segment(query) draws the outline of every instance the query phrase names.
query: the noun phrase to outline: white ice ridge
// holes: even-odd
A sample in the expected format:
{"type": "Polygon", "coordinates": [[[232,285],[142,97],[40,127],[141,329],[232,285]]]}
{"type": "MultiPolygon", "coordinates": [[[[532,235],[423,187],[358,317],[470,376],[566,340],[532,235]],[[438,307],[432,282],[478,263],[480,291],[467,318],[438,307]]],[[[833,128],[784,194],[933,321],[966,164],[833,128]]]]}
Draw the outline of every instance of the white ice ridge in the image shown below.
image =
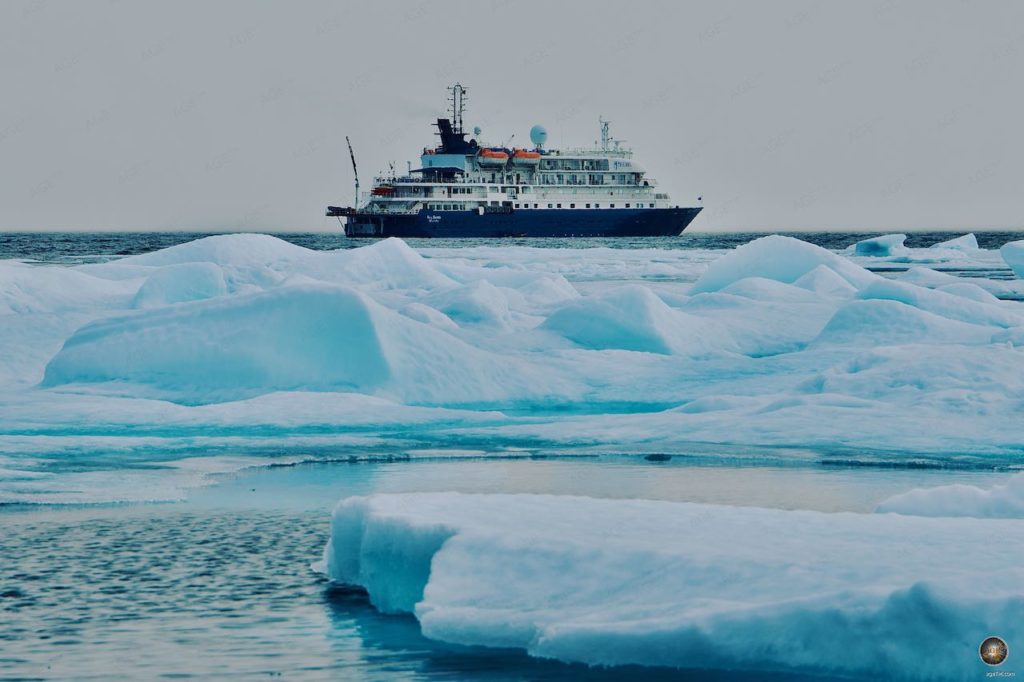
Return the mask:
{"type": "Polygon", "coordinates": [[[415,613],[427,637],[452,643],[526,649],[533,656],[600,665],[640,664],[692,668],[854,675],[870,679],[959,680],[984,673],[976,647],[993,632],[1011,642],[1024,637],[1024,566],[1019,549],[1024,545],[1024,525],[1010,520],[936,519],[885,514],[820,513],[636,500],[605,500],[558,496],[431,493],[348,498],[337,505],[321,569],[334,581],[365,587],[375,607],[387,613],[415,613]]]}
{"type": "MultiPolygon", "coordinates": [[[[113,452],[166,460],[167,451],[276,448],[316,438],[323,448],[350,443],[372,423],[388,423],[373,436],[404,447],[410,437],[470,449],[615,447],[617,451],[680,452],[693,442],[887,452],[899,456],[1018,456],[1022,451],[1018,421],[1024,402],[1024,302],[1024,280],[956,276],[922,267],[886,279],[864,268],[887,259],[841,255],[787,236],[767,236],[727,252],[656,249],[547,249],[508,247],[416,250],[394,238],[347,250],[315,252],[266,235],[222,235],[138,256],[73,267],[0,261],[0,450],[18,476],[0,475],[0,501],[20,501],[43,490],[62,495],[62,468],[32,463],[37,455],[56,461],[113,452]]],[[[954,263],[981,275],[1004,269],[1003,257],[965,237],[935,248],[910,250],[909,262],[954,263]]],[[[1014,261],[1012,243],[1003,254],[1014,261]]]]}
{"type": "Polygon", "coordinates": [[[921,516],[938,517],[1024,518],[1024,474],[1016,474],[1004,482],[986,489],[971,485],[957,484],[916,489],[893,496],[878,505],[877,511],[921,516]]]}

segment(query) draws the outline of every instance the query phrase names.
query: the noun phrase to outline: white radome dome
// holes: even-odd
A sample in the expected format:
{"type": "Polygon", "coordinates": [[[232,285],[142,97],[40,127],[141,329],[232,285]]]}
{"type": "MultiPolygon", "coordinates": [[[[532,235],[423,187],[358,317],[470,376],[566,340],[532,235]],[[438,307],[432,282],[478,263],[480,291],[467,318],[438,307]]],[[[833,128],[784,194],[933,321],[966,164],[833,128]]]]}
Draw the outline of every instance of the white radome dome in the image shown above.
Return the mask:
{"type": "Polygon", "coordinates": [[[546,143],[547,137],[547,131],[543,126],[538,124],[533,126],[530,131],[530,138],[534,145],[541,147],[546,143]]]}

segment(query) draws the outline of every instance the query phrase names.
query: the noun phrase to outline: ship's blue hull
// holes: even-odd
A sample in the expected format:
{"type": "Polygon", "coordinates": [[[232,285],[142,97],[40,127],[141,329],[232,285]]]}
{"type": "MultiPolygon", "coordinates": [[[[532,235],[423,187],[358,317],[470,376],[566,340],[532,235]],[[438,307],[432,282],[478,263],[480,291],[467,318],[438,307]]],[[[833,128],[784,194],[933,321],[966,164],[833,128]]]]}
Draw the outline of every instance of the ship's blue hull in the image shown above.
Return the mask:
{"type": "Polygon", "coordinates": [[[350,237],[458,238],[559,237],[616,237],[675,236],[680,234],[701,211],[701,207],[676,208],[615,209],[534,209],[479,213],[475,211],[423,211],[410,215],[388,215],[356,212],[347,216],[346,235],[350,237]]]}

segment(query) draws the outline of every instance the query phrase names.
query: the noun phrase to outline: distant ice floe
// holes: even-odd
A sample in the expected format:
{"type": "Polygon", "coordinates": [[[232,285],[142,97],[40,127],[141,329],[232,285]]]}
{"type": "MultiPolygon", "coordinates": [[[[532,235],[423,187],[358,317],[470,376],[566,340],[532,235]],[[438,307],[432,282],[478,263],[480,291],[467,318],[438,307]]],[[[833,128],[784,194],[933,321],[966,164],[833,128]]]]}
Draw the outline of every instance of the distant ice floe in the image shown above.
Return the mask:
{"type": "Polygon", "coordinates": [[[595,665],[657,665],[684,668],[855,676],[866,679],[962,680],[985,673],[976,646],[992,632],[1011,642],[1024,637],[1024,568],[1015,549],[1024,543],[1024,525],[1011,520],[935,519],[887,514],[822,513],[634,500],[605,500],[558,496],[431,493],[344,499],[333,512],[330,540],[317,567],[335,581],[365,587],[373,604],[383,612],[416,614],[426,637],[459,644],[522,648],[534,656],[595,665]]]}
{"type": "Polygon", "coordinates": [[[861,240],[854,245],[854,254],[860,256],[886,256],[903,255],[910,251],[903,245],[908,235],[904,234],[892,234],[861,240]]]}
{"type": "MultiPolygon", "coordinates": [[[[495,247],[414,250],[398,239],[347,250],[314,252],[266,235],[223,235],[117,260],[71,267],[0,261],[0,451],[22,478],[0,474],[0,502],[29,497],[47,486],[49,501],[61,499],[63,469],[54,463],[88,461],[101,467],[226,451],[280,451],[284,447],[337,448],[373,442],[380,448],[504,448],[684,452],[688,443],[797,447],[869,457],[969,457],[1006,462],[1024,451],[1016,421],[1024,405],[1024,303],[1007,299],[1022,281],[958,276],[919,265],[888,279],[864,268],[886,259],[841,255],[790,237],[766,236],[729,252],[495,247]]],[[[964,236],[928,250],[935,259],[954,253],[984,268],[1010,254],[976,249],[974,240],[964,236]]],[[[95,488],[96,501],[110,499],[106,488],[95,488]]]]}
{"type": "Polygon", "coordinates": [[[975,272],[981,274],[1005,272],[1006,266],[998,251],[980,249],[975,235],[967,234],[923,248],[908,247],[905,243],[908,235],[900,233],[864,239],[844,250],[843,254],[859,264],[878,269],[898,269],[906,266],[925,265],[944,270],[966,272],[975,272]]]}
{"type": "Polygon", "coordinates": [[[1003,259],[1018,277],[1024,278],[1024,240],[1020,241],[1016,241],[1005,244],[1001,247],[1000,252],[1003,259]]]}

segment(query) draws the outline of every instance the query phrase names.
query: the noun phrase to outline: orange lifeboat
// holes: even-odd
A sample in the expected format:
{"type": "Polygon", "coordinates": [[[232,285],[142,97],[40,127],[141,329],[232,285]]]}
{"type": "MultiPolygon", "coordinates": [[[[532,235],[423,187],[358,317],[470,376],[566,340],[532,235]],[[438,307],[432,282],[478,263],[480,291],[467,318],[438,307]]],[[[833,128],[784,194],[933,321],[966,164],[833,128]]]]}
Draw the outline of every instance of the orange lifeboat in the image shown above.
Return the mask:
{"type": "Polygon", "coordinates": [[[499,149],[488,149],[486,148],[481,150],[478,156],[478,162],[481,167],[500,167],[505,165],[509,159],[509,155],[506,151],[499,149]]]}
{"type": "Polygon", "coordinates": [[[513,152],[512,159],[513,164],[521,166],[538,166],[541,156],[539,152],[522,149],[517,149],[513,152]]]}

